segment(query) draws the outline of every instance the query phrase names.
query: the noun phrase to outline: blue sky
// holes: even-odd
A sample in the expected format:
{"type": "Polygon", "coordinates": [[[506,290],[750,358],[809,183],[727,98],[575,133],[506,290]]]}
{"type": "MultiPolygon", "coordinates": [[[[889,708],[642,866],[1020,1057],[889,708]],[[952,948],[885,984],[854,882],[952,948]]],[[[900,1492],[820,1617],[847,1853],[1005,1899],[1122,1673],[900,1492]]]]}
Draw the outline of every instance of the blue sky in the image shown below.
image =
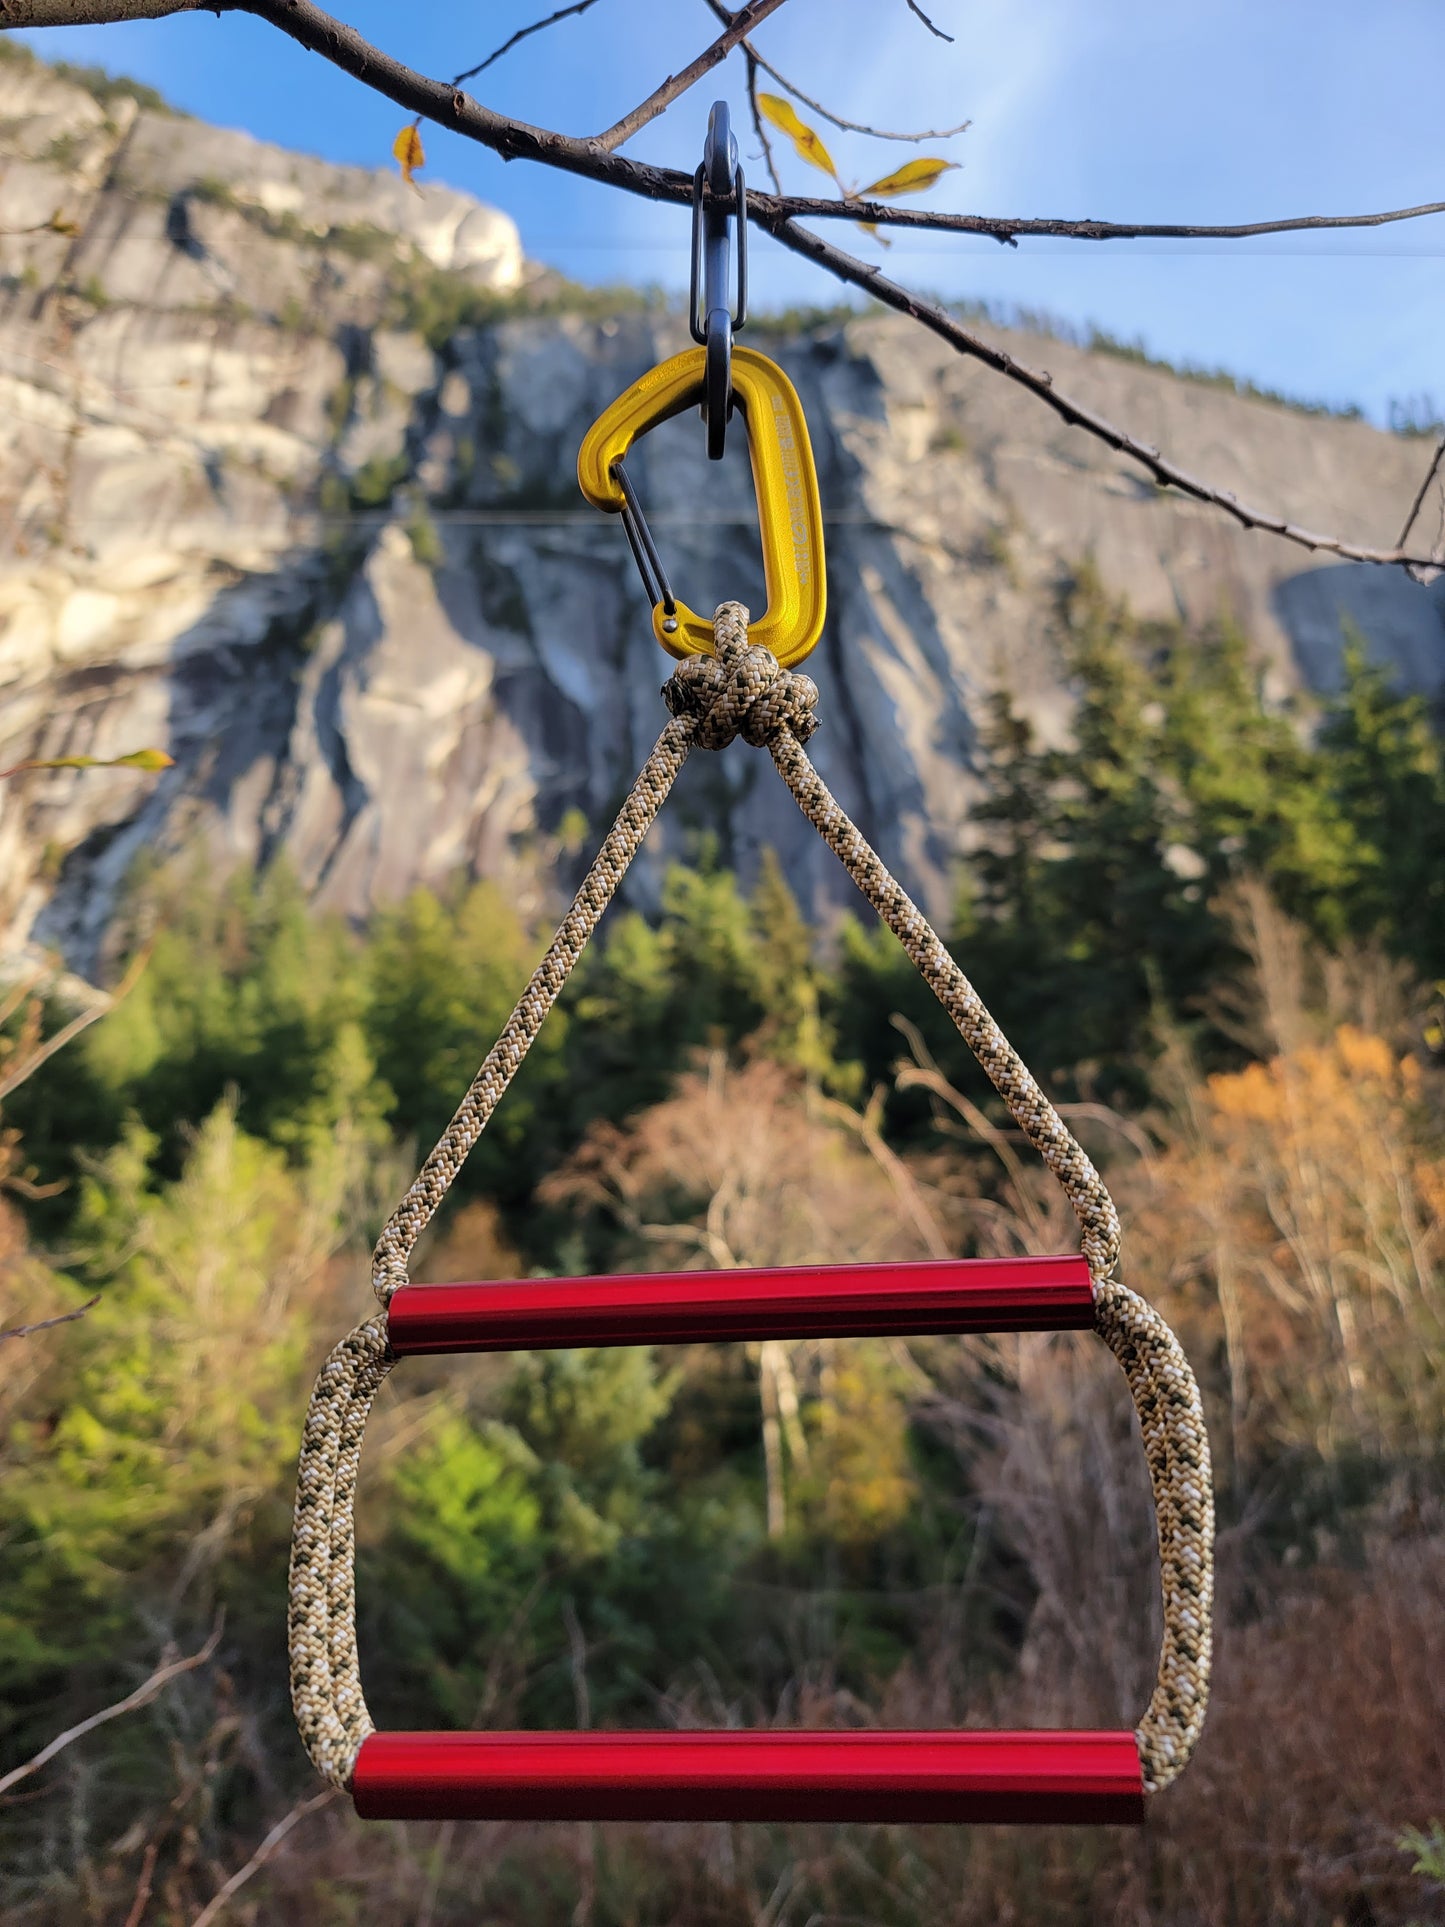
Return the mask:
{"type": "MultiPolygon", "coordinates": [[[[758,46],[799,84],[849,118],[906,128],[972,120],[971,129],[940,149],[963,164],[927,197],[929,205],[992,213],[1214,222],[1382,208],[1445,198],[1440,78],[1445,69],[1445,8],[1436,0],[1217,0],[1187,8],[1128,0],[929,0],[934,19],[957,37],[951,47],[930,37],[900,0],[794,0],[757,32],[758,46]]],[[[1222,365],[1269,386],[1386,415],[1391,399],[1429,395],[1445,414],[1445,216],[1369,233],[1290,237],[1238,244],[1025,242],[1016,250],[943,236],[900,237],[883,258],[893,276],[930,290],[1046,309],[1080,325],[1096,324],[1170,358],[1222,365]]],[[[255,19],[199,13],[158,22],[30,35],[40,52],[104,64],[151,82],[185,110],[338,160],[382,164],[402,115],[255,19]]],[[[715,26],[701,0],[599,0],[591,11],[525,43],[476,84],[488,105],[577,134],[603,129],[708,41],[715,26]]],[[[480,148],[431,129],[428,173],[504,208],[517,220],[529,253],[582,280],[682,284],[687,272],[687,217],[526,163],[504,164],[480,148]]],[[[416,68],[445,77],[479,59],[516,27],[550,10],[551,0],[478,6],[454,0],[340,0],[343,17],[416,68]]],[[[750,152],[741,67],[735,58],[637,138],[630,152],[683,167],[695,164],[709,100],[728,96],[750,152]]],[[[837,299],[837,283],[762,240],[752,260],[757,305],[837,299]]],[[[866,182],[913,153],[819,126],[846,178],[866,182]]],[[[827,192],[823,178],[784,155],[785,186],[827,192]]]]}

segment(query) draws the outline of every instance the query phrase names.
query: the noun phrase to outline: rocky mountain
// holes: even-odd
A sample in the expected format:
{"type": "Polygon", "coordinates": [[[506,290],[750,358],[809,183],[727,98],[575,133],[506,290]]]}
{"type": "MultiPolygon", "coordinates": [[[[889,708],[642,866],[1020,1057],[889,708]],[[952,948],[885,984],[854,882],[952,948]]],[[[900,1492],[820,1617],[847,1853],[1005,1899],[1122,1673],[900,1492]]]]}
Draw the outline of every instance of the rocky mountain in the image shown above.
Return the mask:
{"type": "MultiPolygon", "coordinates": [[[[43,942],[92,968],[119,888],[136,856],[202,839],[221,863],[286,854],[319,903],[351,913],[461,871],[498,875],[538,907],[542,873],[574,874],[660,726],[661,656],[619,526],[581,503],[573,473],[581,433],[622,387],[685,340],[678,321],[641,303],[582,295],[525,263],[512,222],[460,193],[309,159],[175,115],[121,85],[61,74],[7,48],[0,68],[0,759],[119,754],[150,743],[171,751],[173,770],[28,773],[0,786],[0,924],[9,947],[43,942]]],[[[1059,583],[1085,556],[1142,615],[1240,618],[1276,690],[1334,679],[1347,615],[1414,686],[1438,691],[1445,676],[1445,591],[1364,567],[1325,564],[1159,490],[1033,401],[901,319],[867,317],[748,338],[785,363],[811,422],[827,518],[830,621],[811,668],[823,690],[816,757],[843,800],[931,908],[946,908],[977,785],[970,771],[983,701],[1002,678],[1050,733],[1068,727],[1052,617],[1059,583]]],[[[1320,418],[1049,340],[1017,343],[1085,400],[1215,479],[1308,525],[1392,540],[1422,472],[1422,447],[1353,421],[1320,418]]],[[[631,464],[680,591],[697,608],[734,594],[760,611],[764,596],[744,453],[711,467],[691,418],[652,435],[631,464]]],[[[763,760],[740,746],[690,767],[635,886],[645,902],[667,857],[707,830],[744,870],[771,843],[815,914],[844,891],[763,760]]]]}

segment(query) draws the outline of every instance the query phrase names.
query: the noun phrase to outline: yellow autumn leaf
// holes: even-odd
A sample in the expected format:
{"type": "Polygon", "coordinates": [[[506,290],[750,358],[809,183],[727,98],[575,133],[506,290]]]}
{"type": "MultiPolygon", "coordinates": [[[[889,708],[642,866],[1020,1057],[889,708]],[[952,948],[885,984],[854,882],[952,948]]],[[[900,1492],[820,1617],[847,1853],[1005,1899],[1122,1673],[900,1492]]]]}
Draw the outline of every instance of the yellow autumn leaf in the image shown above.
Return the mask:
{"type": "Polygon", "coordinates": [[[57,210],[52,215],[48,224],[49,231],[70,238],[77,238],[81,231],[79,225],[61,210],[57,210]]]}
{"type": "Polygon", "coordinates": [[[921,157],[906,164],[872,184],[858,190],[857,198],[868,199],[890,198],[906,194],[923,192],[935,185],[944,172],[957,168],[959,164],[943,159],[931,157],[921,157]]]}
{"type": "Polygon", "coordinates": [[[837,170],[827,149],[817,132],[801,120],[790,103],[784,98],[761,91],[758,96],[759,108],[765,118],[787,135],[801,159],[839,181],[837,170]]]}
{"type": "Polygon", "coordinates": [[[417,124],[404,126],[394,140],[392,152],[407,183],[415,187],[414,171],[426,165],[424,149],[417,124]]]}
{"type": "Polygon", "coordinates": [[[23,771],[127,767],[151,771],[159,771],[173,766],[174,759],[165,752],[155,748],[145,748],[111,759],[102,759],[83,754],[57,758],[28,760],[0,772],[0,776],[9,776],[23,771]]]}
{"type": "Polygon", "coordinates": [[[127,754],[115,759],[109,766],[136,768],[151,771],[157,771],[174,766],[174,759],[164,751],[154,748],[145,748],[127,754]]]}

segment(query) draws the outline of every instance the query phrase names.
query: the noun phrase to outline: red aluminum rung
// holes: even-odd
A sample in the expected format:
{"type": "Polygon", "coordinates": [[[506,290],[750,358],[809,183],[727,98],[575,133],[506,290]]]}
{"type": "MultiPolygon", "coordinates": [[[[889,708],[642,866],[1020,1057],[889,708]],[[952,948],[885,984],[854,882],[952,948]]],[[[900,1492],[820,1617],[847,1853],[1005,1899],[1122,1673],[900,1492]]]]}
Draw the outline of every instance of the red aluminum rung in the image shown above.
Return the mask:
{"type": "Polygon", "coordinates": [[[1088,1264],[1080,1255],[649,1274],[594,1278],[404,1286],[390,1299],[388,1337],[396,1354],[481,1352],[781,1338],[1088,1329],[1094,1320],[1088,1264]]]}
{"type": "Polygon", "coordinates": [[[359,1750],[352,1787],[356,1811],[365,1819],[889,1822],[1139,1824],[1144,1818],[1143,1770],[1131,1731],[950,1732],[851,1730],[844,1732],[372,1733],[359,1750]]]}

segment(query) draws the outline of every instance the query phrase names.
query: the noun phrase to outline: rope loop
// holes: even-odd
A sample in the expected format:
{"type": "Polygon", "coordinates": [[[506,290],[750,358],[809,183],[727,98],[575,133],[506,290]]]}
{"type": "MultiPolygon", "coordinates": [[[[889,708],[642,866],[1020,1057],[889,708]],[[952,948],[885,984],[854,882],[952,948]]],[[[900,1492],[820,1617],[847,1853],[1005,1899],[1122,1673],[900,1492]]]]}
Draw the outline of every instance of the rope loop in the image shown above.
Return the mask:
{"type": "Polygon", "coordinates": [[[1205,1719],[1211,1670],[1214,1516],[1211,1457],[1200,1392],[1186,1357],[1168,1324],[1146,1300],[1112,1279],[1095,1287],[1095,1330],[1114,1353],[1128,1381],[1140,1425],[1155,1505],[1163,1617],[1163,1631],[1155,1688],[1136,1732],[1146,1791],[1157,1792],[1177,1778],[1194,1750],[1205,1719]]]}
{"type": "MultiPolygon", "coordinates": [[[[801,746],[816,730],[817,686],[748,640],[748,610],[727,602],[714,615],[714,654],[688,655],[662,691],[671,716],[561,925],[451,1122],[381,1234],[374,1256],[373,1284],[383,1305],[407,1281],[410,1255],[533,1041],[694,745],[720,750],[737,737],[767,749],[800,809],[898,940],[1074,1208],[1094,1287],[1095,1327],[1126,1373],[1144,1437],[1157,1517],[1164,1624],[1157,1685],[1136,1734],[1146,1790],[1157,1791],[1183,1770],[1203,1725],[1210,1671],[1214,1515],[1209,1447],[1197,1384],[1178,1342],[1156,1310],[1112,1278],[1120,1246],[1120,1222],[1103,1180],[929,924],[831,794],[801,746]]],[[[372,1728],[361,1689],[355,1639],[353,1509],[362,1435],[373,1399],[394,1364],[384,1316],[375,1316],[340,1342],[320,1372],[307,1416],[299,1468],[290,1583],[289,1639],[293,1701],[302,1737],[319,1772],[339,1786],[349,1785],[360,1746],[372,1728]]]]}
{"type": "Polygon", "coordinates": [[[372,1404],[394,1363],[384,1314],[373,1316],[340,1341],[323,1365],[312,1394],[303,1433],[293,1525],[288,1598],[288,1645],[293,1708],[301,1738],[318,1772],[338,1787],[349,1785],[357,1753],[373,1726],[362,1692],[355,1632],[354,1553],[354,1503],[363,1432],[372,1404]]]}

